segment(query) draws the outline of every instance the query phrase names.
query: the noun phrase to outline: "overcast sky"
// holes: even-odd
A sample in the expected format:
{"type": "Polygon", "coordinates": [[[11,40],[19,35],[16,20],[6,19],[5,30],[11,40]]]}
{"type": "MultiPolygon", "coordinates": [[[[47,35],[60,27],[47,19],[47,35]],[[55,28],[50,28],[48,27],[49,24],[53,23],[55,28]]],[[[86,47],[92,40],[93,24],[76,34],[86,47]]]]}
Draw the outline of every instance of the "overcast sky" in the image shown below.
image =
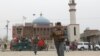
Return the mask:
{"type": "MultiPolygon", "coordinates": [[[[12,34],[11,33],[12,29],[11,31],[11,26],[17,23],[21,23],[23,22],[23,18],[21,17],[25,16],[27,17],[26,22],[31,22],[36,18],[40,16],[38,15],[42,12],[44,17],[48,19],[52,22],[54,22],[61,21],[63,25],[68,25],[70,22],[69,13],[68,9],[69,11],[69,5],[68,7],[69,0],[0,0],[0,37],[2,37],[6,35],[6,27],[5,29],[6,21],[8,20],[10,21],[9,26],[10,24],[9,29],[9,35],[10,39],[12,34]],[[33,14],[36,14],[36,16],[31,15],[33,14]]],[[[87,28],[88,26],[91,29],[99,29],[100,31],[100,25],[99,27],[100,21],[100,0],[76,0],[77,5],[76,8],[77,10],[76,15],[77,19],[76,20],[79,25],[80,23],[80,30],[82,34],[83,30],[87,28]]]]}

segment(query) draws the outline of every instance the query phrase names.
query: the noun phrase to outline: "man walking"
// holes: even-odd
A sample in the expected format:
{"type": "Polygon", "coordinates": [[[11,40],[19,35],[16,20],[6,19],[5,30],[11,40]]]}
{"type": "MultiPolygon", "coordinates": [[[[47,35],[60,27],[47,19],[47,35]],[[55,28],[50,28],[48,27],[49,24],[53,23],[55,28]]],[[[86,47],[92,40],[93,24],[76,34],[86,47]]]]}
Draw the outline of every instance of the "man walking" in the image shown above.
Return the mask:
{"type": "Polygon", "coordinates": [[[38,42],[39,40],[37,35],[33,41],[34,49],[35,56],[37,54],[38,44],[38,42]]]}
{"type": "Polygon", "coordinates": [[[54,41],[57,52],[58,56],[64,56],[64,38],[65,40],[64,35],[64,31],[60,22],[57,22],[51,34],[51,37],[54,38],[54,41]]]}

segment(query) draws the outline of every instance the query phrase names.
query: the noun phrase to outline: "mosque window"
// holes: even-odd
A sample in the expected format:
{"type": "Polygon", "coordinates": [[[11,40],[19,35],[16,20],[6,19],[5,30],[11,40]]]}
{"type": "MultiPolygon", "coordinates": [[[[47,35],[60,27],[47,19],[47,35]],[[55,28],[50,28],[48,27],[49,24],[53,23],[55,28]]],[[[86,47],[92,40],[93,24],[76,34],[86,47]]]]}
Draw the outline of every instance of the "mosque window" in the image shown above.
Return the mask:
{"type": "Polygon", "coordinates": [[[34,27],[34,34],[36,34],[36,29],[34,27]]]}
{"type": "Polygon", "coordinates": [[[47,28],[47,31],[49,31],[49,28],[47,28]]]}
{"type": "Polygon", "coordinates": [[[45,27],[44,30],[45,31],[46,31],[45,27]]]}
{"type": "Polygon", "coordinates": [[[17,34],[21,34],[22,30],[22,28],[17,28],[17,34]]]}
{"type": "Polygon", "coordinates": [[[39,28],[37,28],[37,31],[39,31],[39,28]]]}
{"type": "Polygon", "coordinates": [[[74,27],[74,35],[76,35],[76,27],[74,27]]]}
{"type": "Polygon", "coordinates": [[[42,28],[39,29],[42,31],[42,28]]]}

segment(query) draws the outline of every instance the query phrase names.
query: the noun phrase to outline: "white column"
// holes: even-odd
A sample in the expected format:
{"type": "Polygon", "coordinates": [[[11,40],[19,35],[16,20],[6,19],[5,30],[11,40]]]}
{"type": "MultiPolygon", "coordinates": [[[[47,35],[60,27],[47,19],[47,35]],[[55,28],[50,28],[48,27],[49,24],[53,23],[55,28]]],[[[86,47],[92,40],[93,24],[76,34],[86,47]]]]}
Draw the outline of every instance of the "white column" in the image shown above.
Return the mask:
{"type": "Polygon", "coordinates": [[[75,11],[71,11],[70,14],[70,24],[76,24],[76,16],[75,11]]]}

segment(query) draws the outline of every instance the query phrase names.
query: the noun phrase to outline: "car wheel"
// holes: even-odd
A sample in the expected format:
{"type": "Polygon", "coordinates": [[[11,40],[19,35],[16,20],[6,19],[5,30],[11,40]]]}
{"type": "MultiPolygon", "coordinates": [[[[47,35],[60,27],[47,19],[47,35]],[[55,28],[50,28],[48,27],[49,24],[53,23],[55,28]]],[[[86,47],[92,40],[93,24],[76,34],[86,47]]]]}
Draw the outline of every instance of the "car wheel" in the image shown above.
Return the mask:
{"type": "Polygon", "coordinates": [[[79,49],[82,51],[86,50],[82,47],[82,48],[79,49]]]}
{"type": "Polygon", "coordinates": [[[98,51],[100,49],[97,47],[96,46],[95,51],[98,51]]]}

